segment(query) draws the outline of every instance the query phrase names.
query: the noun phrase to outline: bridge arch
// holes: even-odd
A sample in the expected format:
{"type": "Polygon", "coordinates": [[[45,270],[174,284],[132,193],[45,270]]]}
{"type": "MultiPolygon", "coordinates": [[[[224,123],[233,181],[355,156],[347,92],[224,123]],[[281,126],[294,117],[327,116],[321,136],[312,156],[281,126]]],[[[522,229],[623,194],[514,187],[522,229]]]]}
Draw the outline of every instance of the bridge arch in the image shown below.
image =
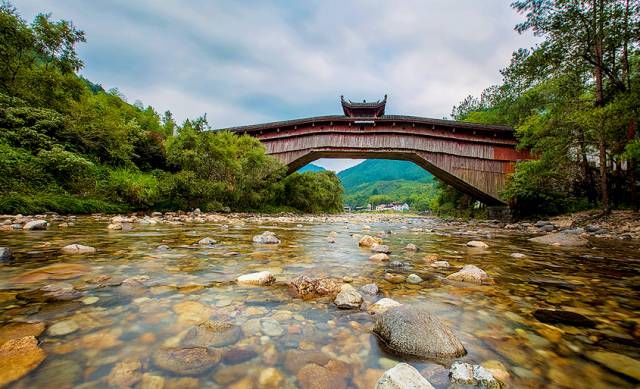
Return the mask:
{"type": "Polygon", "coordinates": [[[319,158],[368,158],[405,160],[412,161],[448,184],[488,205],[505,205],[500,195],[517,161],[530,158],[528,152],[517,150],[514,129],[504,126],[486,125],[411,116],[384,115],[385,100],[372,103],[355,103],[341,99],[344,115],[314,117],[231,128],[235,132],[248,134],[256,137],[264,144],[266,151],[288,165],[290,173],[319,158]]]}

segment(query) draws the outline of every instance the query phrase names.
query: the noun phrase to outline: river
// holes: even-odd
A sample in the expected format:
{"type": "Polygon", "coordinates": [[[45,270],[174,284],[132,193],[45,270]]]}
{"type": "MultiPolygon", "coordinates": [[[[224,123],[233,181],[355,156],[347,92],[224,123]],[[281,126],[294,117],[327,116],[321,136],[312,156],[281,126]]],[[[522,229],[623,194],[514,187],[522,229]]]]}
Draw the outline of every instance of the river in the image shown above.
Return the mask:
{"type": "Polygon", "coordinates": [[[109,216],[53,217],[46,231],[0,231],[0,246],[12,248],[14,260],[0,265],[0,343],[22,335],[35,335],[45,357],[36,368],[27,368],[10,383],[11,388],[87,388],[130,385],[145,388],[232,387],[312,387],[324,382],[336,387],[372,388],[384,371],[405,360],[439,389],[449,386],[448,367],[441,362],[402,357],[387,351],[372,332],[372,316],[363,311],[338,309],[329,298],[304,300],[292,297],[285,283],[300,274],[331,277],[357,287],[374,282],[381,290],[376,299],[386,296],[406,305],[423,305],[450,327],[468,352],[460,360],[485,366],[509,387],[569,388],[633,387],[638,385],[640,350],[640,245],[636,242],[592,240],[587,247],[561,248],[530,242],[531,235],[503,229],[499,224],[447,222],[438,219],[372,215],[345,215],[326,217],[261,217],[254,215],[220,215],[201,223],[162,220],[153,224],[133,223],[130,230],[108,230],[109,216]],[[198,370],[185,365],[166,368],[162,350],[179,348],[190,328],[208,319],[228,324],[224,339],[215,339],[215,359],[198,370]],[[576,312],[593,321],[593,325],[544,324],[532,315],[537,308],[576,312]],[[402,262],[402,267],[391,267],[390,261],[370,262],[371,250],[358,246],[358,235],[379,235],[391,249],[390,260],[402,262]],[[467,264],[475,264],[494,278],[493,286],[453,282],[444,278],[467,264]],[[266,270],[275,274],[276,283],[268,286],[240,286],[234,281],[239,275],[266,270]],[[60,248],[73,242],[97,248],[95,254],[71,255],[60,253],[60,248]],[[254,245],[251,237],[267,230],[275,233],[282,243],[275,245],[254,245]],[[388,282],[383,277],[389,272],[402,275],[416,274],[425,281],[417,284],[388,282]],[[432,268],[433,258],[450,262],[450,268],[432,268]],[[489,248],[466,247],[469,240],[485,241],[489,248]],[[218,241],[212,245],[197,245],[204,236],[218,241]],[[312,363],[324,367],[320,372],[303,368],[312,363]],[[410,242],[418,248],[416,252],[404,249],[410,242]]]}

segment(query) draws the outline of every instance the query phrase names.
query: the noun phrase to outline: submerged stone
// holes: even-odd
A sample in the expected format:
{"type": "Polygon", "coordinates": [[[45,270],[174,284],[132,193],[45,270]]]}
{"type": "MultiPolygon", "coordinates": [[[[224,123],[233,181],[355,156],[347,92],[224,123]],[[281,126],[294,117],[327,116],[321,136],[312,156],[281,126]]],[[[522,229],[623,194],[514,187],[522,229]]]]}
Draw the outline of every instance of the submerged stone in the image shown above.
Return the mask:
{"type": "Polygon", "coordinates": [[[28,336],[20,338],[11,339],[0,346],[0,366],[3,366],[0,370],[0,387],[4,386],[21,378],[39,366],[42,361],[46,358],[46,354],[38,345],[37,339],[33,336],[28,336]]]}
{"type": "Polygon", "coordinates": [[[538,309],[532,314],[535,318],[544,323],[553,324],[562,324],[583,327],[595,327],[596,323],[592,320],[581,314],[575,312],[558,310],[542,309],[538,309]]]}
{"type": "Polygon", "coordinates": [[[358,245],[361,247],[371,247],[376,244],[382,244],[383,240],[381,238],[375,237],[369,235],[365,235],[359,240],[358,245]]]}
{"type": "Polygon", "coordinates": [[[161,349],[155,352],[152,357],[154,363],[157,367],[179,375],[199,375],[213,368],[219,361],[221,357],[221,352],[216,349],[209,349],[202,347],[194,347],[190,348],[173,348],[161,349]]]}
{"type": "Polygon", "coordinates": [[[447,279],[455,281],[465,282],[479,284],[485,284],[490,285],[495,282],[488,276],[486,272],[474,265],[465,265],[461,270],[446,277],[447,279]]]}
{"type": "Polygon", "coordinates": [[[94,254],[96,251],[96,249],[92,247],[84,245],[78,244],[73,244],[65,246],[60,250],[60,251],[65,254],[75,255],[84,254],[94,254]]]}
{"type": "Polygon", "coordinates": [[[466,243],[466,246],[470,247],[481,248],[487,248],[490,246],[484,242],[480,241],[477,241],[473,240],[475,241],[470,241],[466,243]]]}
{"type": "Polygon", "coordinates": [[[589,352],[585,355],[590,359],[597,362],[618,373],[625,375],[634,379],[640,382],[640,361],[624,355],[605,351],[597,351],[593,352],[589,352]]]}
{"type": "Polygon", "coordinates": [[[182,347],[220,347],[230,345],[235,343],[242,337],[242,331],[240,327],[231,323],[212,320],[208,320],[189,329],[181,341],[182,347]]]}
{"type": "Polygon", "coordinates": [[[588,245],[588,241],[578,235],[564,232],[559,232],[557,233],[553,233],[537,237],[531,238],[528,240],[533,242],[551,245],[559,246],[576,247],[588,245]]]}

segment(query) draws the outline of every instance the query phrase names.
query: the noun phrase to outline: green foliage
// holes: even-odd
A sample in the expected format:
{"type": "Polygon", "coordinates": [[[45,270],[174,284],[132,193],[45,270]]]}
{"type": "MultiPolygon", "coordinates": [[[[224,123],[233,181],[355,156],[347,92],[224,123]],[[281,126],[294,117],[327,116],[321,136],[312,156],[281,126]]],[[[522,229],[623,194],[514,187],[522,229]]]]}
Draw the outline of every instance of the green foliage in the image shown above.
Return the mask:
{"type": "Polygon", "coordinates": [[[334,172],[328,171],[316,172],[293,173],[284,180],[284,204],[304,212],[315,213],[325,212],[330,213],[341,212],[343,208],[342,201],[342,195],[343,189],[340,181],[334,172]]]}
{"type": "Polygon", "coordinates": [[[109,172],[109,179],[107,185],[108,192],[114,195],[116,200],[122,203],[130,204],[139,209],[148,209],[158,200],[159,190],[159,184],[157,179],[154,175],[124,168],[125,169],[116,169],[109,172]]]}
{"type": "MultiPolygon", "coordinates": [[[[0,5],[0,212],[36,213],[50,211],[82,213],[158,208],[169,210],[199,208],[207,210],[291,209],[285,195],[285,167],[266,153],[259,141],[252,137],[212,131],[205,116],[186,121],[179,127],[169,110],[160,116],[154,109],[139,102],[129,104],[116,88],[109,91],[75,74],[83,65],[75,46],[85,41],[84,33],[67,20],[53,21],[49,14],[39,14],[30,25],[19,16],[15,8],[6,2],[0,5]]],[[[336,202],[340,204],[341,186],[325,176],[305,177],[304,182],[290,181],[289,187],[297,196],[309,188],[332,192],[333,198],[324,193],[313,206],[302,204],[308,212],[334,211],[336,202]]]]}

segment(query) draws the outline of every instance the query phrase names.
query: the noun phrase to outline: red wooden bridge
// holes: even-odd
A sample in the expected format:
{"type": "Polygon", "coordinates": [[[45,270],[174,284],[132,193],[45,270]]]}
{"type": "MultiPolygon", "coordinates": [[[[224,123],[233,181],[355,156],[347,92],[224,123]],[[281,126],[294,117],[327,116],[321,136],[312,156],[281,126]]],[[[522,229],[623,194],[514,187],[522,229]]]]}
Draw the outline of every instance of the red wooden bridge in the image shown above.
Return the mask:
{"type": "Polygon", "coordinates": [[[517,142],[513,129],[505,126],[476,124],[411,116],[385,115],[386,94],[382,101],[355,103],[341,98],[344,115],[321,116],[237,127],[228,130],[257,137],[265,146],[268,154],[275,156],[288,166],[290,173],[319,158],[368,158],[406,160],[414,162],[438,178],[488,205],[505,205],[500,195],[505,185],[508,174],[512,172],[517,161],[530,158],[528,152],[515,150],[517,142]]]}

